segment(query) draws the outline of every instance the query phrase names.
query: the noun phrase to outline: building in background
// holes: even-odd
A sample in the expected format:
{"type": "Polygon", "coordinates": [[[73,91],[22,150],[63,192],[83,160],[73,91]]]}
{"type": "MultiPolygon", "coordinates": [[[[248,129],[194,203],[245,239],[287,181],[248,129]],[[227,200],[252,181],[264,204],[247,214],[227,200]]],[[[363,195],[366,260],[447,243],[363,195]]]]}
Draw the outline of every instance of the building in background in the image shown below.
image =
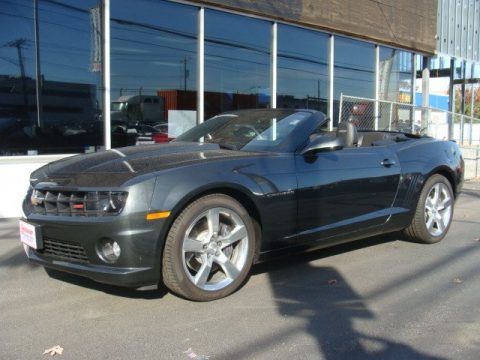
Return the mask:
{"type": "MultiPolygon", "coordinates": [[[[135,144],[134,134],[146,125],[167,128],[171,131],[200,122],[220,112],[245,108],[289,107],[318,109],[330,116],[332,126],[338,122],[340,94],[405,103],[415,103],[418,77],[446,76],[460,95],[449,94],[449,107],[461,97],[459,110],[467,112],[472,99],[474,110],[480,67],[479,43],[480,3],[474,0],[436,0],[381,2],[371,0],[347,1],[279,0],[271,3],[246,0],[204,0],[178,1],[154,0],[0,0],[0,167],[23,180],[18,186],[27,187],[27,173],[33,168],[53,159],[76,153],[135,144]],[[444,24],[458,24],[466,28],[452,33],[444,24]]],[[[0,207],[0,217],[18,213],[20,206],[12,210],[0,207]]],[[[12,191],[12,204],[22,196],[12,191]]],[[[421,92],[426,93],[430,83],[427,78],[421,92]]],[[[2,186],[13,180],[7,176],[2,186]]]]}

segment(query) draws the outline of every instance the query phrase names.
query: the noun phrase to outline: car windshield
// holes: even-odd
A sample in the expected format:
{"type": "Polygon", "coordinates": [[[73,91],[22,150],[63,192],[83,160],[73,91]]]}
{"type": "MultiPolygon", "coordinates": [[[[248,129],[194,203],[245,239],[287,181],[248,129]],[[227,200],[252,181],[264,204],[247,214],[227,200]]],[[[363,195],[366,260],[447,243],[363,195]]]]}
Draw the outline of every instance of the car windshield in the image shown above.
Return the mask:
{"type": "Polygon", "coordinates": [[[178,137],[175,141],[201,142],[200,141],[217,144],[222,148],[234,150],[251,151],[275,151],[281,148],[287,142],[291,140],[291,134],[309,118],[313,115],[311,112],[304,111],[284,110],[254,110],[252,111],[242,111],[224,114],[215,117],[191,129],[178,137]]]}
{"type": "Polygon", "coordinates": [[[111,110],[114,111],[124,111],[126,106],[126,103],[122,102],[112,102],[111,105],[111,110]]]}

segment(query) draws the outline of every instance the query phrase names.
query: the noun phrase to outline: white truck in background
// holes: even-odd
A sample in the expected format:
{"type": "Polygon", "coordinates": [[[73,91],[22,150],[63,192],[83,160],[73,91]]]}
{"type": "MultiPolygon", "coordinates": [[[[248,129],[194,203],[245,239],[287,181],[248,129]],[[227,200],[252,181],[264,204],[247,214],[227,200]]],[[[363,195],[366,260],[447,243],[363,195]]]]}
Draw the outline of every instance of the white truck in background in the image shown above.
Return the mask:
{"type": "Polygon", "coordinates": [[[128,96],[121,96],[111,103],[111,117],[112,123],[115,121],[136,125],[144,124],[148,124],[152,125],[165,122],[164,109],[165,109],[163,97],[150,95],[130,95],[128,96]]]}

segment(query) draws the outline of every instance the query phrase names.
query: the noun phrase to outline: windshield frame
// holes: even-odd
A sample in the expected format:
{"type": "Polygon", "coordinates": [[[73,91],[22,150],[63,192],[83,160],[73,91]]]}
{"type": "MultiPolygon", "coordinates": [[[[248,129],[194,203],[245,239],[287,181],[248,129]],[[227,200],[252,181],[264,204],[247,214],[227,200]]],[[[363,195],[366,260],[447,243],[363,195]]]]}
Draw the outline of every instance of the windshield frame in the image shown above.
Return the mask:
{"type": "Polygon", "coordinates": [[[200,124],[180,135],[174,142],[202,142],[202,138],[204,143],[217,143],[220,147],[228,150],[232,150],[250,152],[262,152],[293,153],[297,151],[300,146],[304,146],[309,141],[309,136],[317,127],[326,122],[326,116],[322,113],[318,111],[306,109],[253,109],[228,112],[220,114],[200,124]],[[250,133],[253,137],[248,141],[242,145],[242,143],[231,141],[234,137],[227,138],[226,140],[221,138],[216,139],[211,137],[210,133],[222,134],[228,126],[230,128],[237,126],[248,129],[251,124],[247,122],[258,115],[259,120],[265,123],[270,119],[278,119],[280,126],[292,126],[292,122],[298,121],[298,124],[293,124],[294,128],[286,131],[281,138],[271,140],[265,138],[265,133],[273,131],[269,129],[259,129],[256,134],[250,133]],[[291,122],[280,125],[283,120],[291,122]],[[239,123],[235,124],[233,119],[238,119],[239,123]],[[295,115],[298,115],[298,119],[295,119],[295,115]]]}

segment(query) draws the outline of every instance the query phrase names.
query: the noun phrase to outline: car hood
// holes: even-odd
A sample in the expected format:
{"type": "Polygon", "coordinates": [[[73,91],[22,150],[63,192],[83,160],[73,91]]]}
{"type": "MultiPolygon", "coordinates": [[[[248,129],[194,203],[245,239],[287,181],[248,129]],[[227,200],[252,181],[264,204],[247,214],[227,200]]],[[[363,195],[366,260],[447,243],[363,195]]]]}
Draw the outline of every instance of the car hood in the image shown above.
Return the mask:
{"type": "Polygon", "coordinates": [[[120,186],[129,180],[143,175],[171,168],[209,161],[240,157],[250,157],[256,154],[242,151],[222,150],[217,144],[199,143],[179,143],[174,143],[128,147],[104,151],[91,154],[84,154],[70,157],[53,162],[32,173],[30,181],[32,185],[47,181],[59,186],[120,186]]]}

